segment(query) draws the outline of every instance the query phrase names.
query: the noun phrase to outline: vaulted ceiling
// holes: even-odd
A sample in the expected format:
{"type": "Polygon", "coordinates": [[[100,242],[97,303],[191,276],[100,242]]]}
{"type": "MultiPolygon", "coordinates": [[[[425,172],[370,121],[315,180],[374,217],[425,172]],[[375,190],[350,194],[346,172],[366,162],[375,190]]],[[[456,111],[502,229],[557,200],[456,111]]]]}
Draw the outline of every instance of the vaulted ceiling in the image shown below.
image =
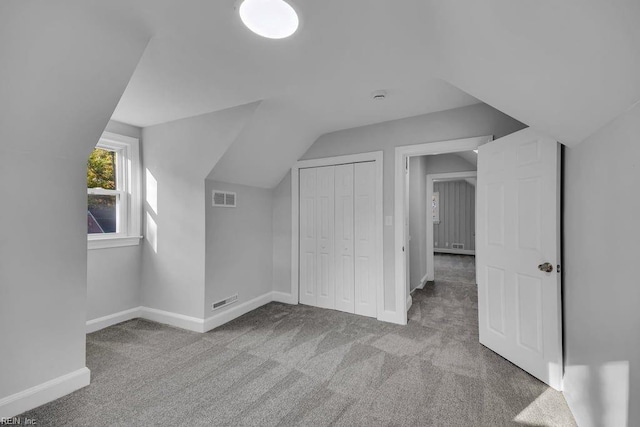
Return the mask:
{"type": "MultiPolygon", "coordinates": [[[[94,13],[93,19],[118,20],[117,32],[139,28],[152,37],[112,117],[116,120],[144,127],[262,100],[250,121],[213,170],[211,177],[230,182],[267,187],[275,186],[284,172],[322,133],[468,105],[482,101],[569,145],[578,143],[640,100],[640,3],[636,0],[540,0],[533,2],[506,0],[322,0],[289,0],[299,10],[303,26],[289,39],[271,40],[258,37],[243,26],[235,9],[236,0],[114,0],[107,2],[56,0],[55,26],[71,32],[81,28],[74,36],[81,41],[91,29],[74,22],[94,13]],[[387,89],[389,98],[382,102],[372,101],[370,94],[376,89],[387,89]],[[83,14],[61,12],[82,9],[83,14]]],[[[35,16],[49,0],[7,0],[1,6],[16,25],[35,16]]],[[[11,46],[10,34],[1,43],[11,46]]]]}

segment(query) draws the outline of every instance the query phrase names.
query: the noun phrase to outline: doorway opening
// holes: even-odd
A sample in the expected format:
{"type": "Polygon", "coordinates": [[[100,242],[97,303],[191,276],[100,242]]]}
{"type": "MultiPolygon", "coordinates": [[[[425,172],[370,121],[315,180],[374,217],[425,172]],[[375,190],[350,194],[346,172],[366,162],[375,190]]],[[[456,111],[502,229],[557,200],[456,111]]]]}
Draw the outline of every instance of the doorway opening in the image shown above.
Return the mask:
{"type": "MultiPolygon", "coordinates": [[[[449,172],[434,174],[428,173],[426,178],[427,200],[428,205],[426,234],[427,244],[427,281],[441,281],[476,284],[475,256],[476,216],[477,153],[473,151],[466,151],[452,154],[459,157],[459,168],[467,168],[473,170],[462,172],[449,172]]],[[[432,156],[433,162],[442,156],[432,156]]]]}
{"type": "MultiPolygon", "coordinates": [[[[411,292],[423,287],[435,278],[435,248],[439,247],[450,255],[460,255],[454,252],[454,244],[457,251],[475,249],[475,211],[473,216],[474,225],[471,239],[474,243],[461,242],[459,233],[447,238],[443,237],[436,246],[433,219],[434,182],[445,182],[456,179],[473,181],[476,176],[477,150],[479,146],[493,140],[492,136],[478,137],[400,147],[396,147],[396,179],[395,194],[396,280],[397,300],[404,305],[405,324],[407,320],[407,313],[413,302],[411,292]],[[412,187],[410,182],[412,178],[415,183],[412,187]],[[409,223],[413,219],[414,227],[409,223]]],[[[473,195],[473,205],[475,208],[475,189],[473,195]]],[[[444,220],[445,212],[439,222],[444,220]]]]}
{"type": "MultiPolygon", "coordinates": [[[[423,304],[429,297],[437,302],[437,306],[452,306],[461,300],[469,301],[469,307],[459,307],[458,313],[470,308],[470,315],[461,320],[477,332],[477,311],[475,253],[475,238],[477,159],[477,151],[469,150],[459,152],[408,157],[407,190],[406,230],[407,234],[407,278],[410,298],[408,306],[417,295],[423,304]]],[[[446,319],[446,313],[442,312],[442,320],[446,319]]]]}
{"type": "MultiPolygon", "coordinates": [[[[465,300],[475,301],[478,324],[478,342],[557,390],[562,389],[562,337],[560,255],[559,200],[560,152],[558,142],[527,128],[502,137],[495,141],[478,139],[460,140],[396,148],[396,185],[395,198],[396,220],[396,285],[407,310],[413,305],[410,293],[410,245],[407,212],[409,166],[411,157],[428,154],[454,153],[478,149],[476,229],[476,274],[477,288],[471,287],[468,295],[456,296],[443,301],[447,311],[453,309],[464,314],[465,300]],[[446,305],[448,300],[457,303],[446,305]]],[[[438,316],[439,306],[424,307],[420,304],[420,310],[428,315],[426,322],[433,321],[446,332],[459,333],[470,333],[471,329],[451,331],[461,324],[438,316]]]]}

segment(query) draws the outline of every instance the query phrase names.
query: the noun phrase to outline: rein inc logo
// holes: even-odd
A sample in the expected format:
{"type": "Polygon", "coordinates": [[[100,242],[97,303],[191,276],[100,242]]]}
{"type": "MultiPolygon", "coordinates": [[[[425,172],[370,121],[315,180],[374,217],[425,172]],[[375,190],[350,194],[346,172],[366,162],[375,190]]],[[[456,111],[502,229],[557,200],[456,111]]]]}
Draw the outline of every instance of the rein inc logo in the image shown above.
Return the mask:
{"type": "Polygon", "coordinates": [[[0,417],[0,426],[9,425],[37,425],[37,421],[35,418],[21,417],[0,417]]]}

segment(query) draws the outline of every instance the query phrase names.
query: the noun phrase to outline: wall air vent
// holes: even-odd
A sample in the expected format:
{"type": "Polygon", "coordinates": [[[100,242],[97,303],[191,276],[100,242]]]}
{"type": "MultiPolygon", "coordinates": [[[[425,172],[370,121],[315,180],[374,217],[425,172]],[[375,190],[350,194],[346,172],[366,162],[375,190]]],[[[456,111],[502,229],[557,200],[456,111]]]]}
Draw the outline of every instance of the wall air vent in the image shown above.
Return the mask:
{"type": "Polygon", "coordinates": [[[464,244],[462,243],[453,243],[452,245],[452,249],[464,249],[464,244]]]}
{"type": "Polygon", "coordinates": [[[236,207],[236,192],[228,192],[217,190],[213,190],[212,197],[212,205],[215,207],[236,207]]]}
{"type": "Polygon", "coordinates": [[[238,294],[236,294],[232,296],[220,301],[212,303],[212,310],[216,310],[223,307],[238,301],[238,294]]]}

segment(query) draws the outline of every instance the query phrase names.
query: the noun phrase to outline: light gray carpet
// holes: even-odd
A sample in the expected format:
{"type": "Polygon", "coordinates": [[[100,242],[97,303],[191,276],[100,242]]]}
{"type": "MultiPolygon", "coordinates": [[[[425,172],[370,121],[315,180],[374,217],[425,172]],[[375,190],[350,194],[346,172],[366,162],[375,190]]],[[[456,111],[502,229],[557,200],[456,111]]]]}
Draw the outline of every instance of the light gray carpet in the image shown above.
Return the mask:
{"type": "Polygon", "coordinates": [[[435,284],[415,293],[409,324],[403,327],[340,312],[309,307],[271,303],[209,333],[197,334],[138,319],[96,332],[87,336],[87,364],[92,372],[92,385],[23,415],[37,419],[39,425],[71,426],[194,425],[234,426],[308,425],[371,426],[383,425],[442,426],[571,426],[575,423],[562,396],[479,344],[477,334],[477,308],[475,284],[437,279],[435,284]]]}

